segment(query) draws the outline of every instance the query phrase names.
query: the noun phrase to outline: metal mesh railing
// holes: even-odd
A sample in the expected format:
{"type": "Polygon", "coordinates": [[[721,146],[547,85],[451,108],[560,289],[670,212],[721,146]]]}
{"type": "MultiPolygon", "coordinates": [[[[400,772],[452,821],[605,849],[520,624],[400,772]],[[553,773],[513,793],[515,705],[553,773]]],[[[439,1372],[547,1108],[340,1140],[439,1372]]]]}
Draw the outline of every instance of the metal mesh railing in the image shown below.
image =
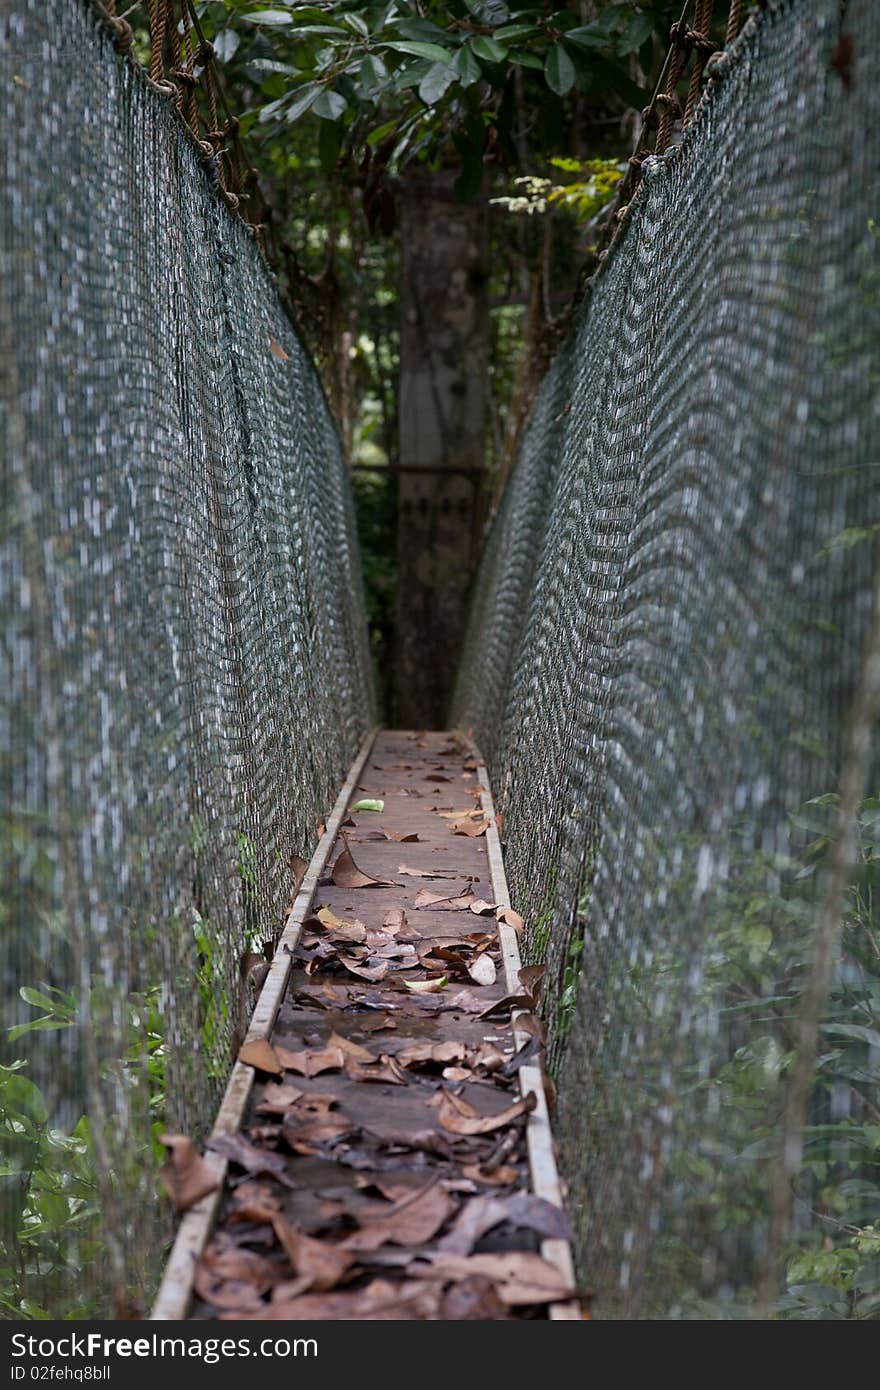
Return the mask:
{"type": "Polygon", "coordinates": [[[528,916],[532,957],[549,961],[544,1008],[559,1085],[560,1136],[574,1212],[581,1273],[606,1313],[623,1316],[743,1315],[761,1308],[796,1317],[877,1315],[876,1114],[880,929],[872,893],[878,867],[876,769],[860,766],[862,800],[839,946],[818,1043],[802,1157],[784,1108],[805,1043],[804,1004],[819,974],[846,728],[858,689],[877,569],[880,348],[878,224],[880,93],[872,73],[880,39],[880,11],[867,0],[781,0],[753,19],[729,53],[712,61],[710,86],[678,147],[648,161],[623,234],[593,287],[572,342],[547,377],[491,536],[478,586],[454,715],[489,753],[514,901],[528,916]],[[789,1278],[776,1287],[780,1254],[789,1278]]]}
{"type": "Polygon", "coordinates": [[[155,1136],[163,1128],[200,1136],[212,1117],[253,992],[251,968],[277,933],[293,880],[291,856],[308,854],[371,716],[370,675],[348,484],[336,434],[314,368],[284,312],[251,235],[218,198],[210,166],[163,94],[114,44],[114,32],[81,0],[14,0],[0,12],[3,200],[0,212],[0,420],[2,424],[2,851],[7,892],[2,913],[3,1046],[0,1307],[6,1315],[72,1315],[145,1308],[169,1218],[156,1197],[155,1136]]]}

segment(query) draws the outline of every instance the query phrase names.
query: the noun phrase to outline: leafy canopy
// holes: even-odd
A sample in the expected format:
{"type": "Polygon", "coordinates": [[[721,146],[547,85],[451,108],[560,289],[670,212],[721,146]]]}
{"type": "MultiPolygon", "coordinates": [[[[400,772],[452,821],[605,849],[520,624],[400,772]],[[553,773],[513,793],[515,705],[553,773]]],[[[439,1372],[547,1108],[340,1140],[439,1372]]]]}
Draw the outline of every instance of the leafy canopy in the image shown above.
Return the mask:
{"type": "Polygon", "coordinates": [[[669,17],[666,3],[609,3],[586,25],[571,10],[544,5],[513,7],[504,0],[456,0],[451,4],[409,4],[401,0],[376,5],[334,0],[321,4],[276,3],[269,7],[251,0],[227,0],[221,11],[211,5],[217,55],[245,76],[255,93],[250,119],[274,131],[312,116],[334,129],[321,139],[329,170],[343,145],[376,149],[392,173],[416,155],[439,158],[452,146],[461,164],[460,196],[470,197],[478,190],[486,149],[501,144],[511,163],[516,163],[513,86],[516,82],[524,107],[562,116],[568,95],[610,93],[639,108],[646,96],[627,71],[629,56],[636,53],[648,70],[656,41],[665,38],[669,17]]]}

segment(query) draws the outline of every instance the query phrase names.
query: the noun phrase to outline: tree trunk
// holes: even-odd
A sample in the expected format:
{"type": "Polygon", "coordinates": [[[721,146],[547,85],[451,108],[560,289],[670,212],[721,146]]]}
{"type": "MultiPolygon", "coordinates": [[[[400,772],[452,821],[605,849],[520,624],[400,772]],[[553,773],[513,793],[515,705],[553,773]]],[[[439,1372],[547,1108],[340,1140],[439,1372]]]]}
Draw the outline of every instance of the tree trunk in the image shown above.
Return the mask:
{"type": "Polygon", "coordinates": [[[485,508],[483,481],[487,419],[489,325],[487,211],[485,201],[463,205],[454,198],[452,172],[408,173],[401,191],[401,329],[399,415],[398,590],[396,625],[396,722],[401,727],[438,728],[444,727],[463,636],[468,592],[477,558],[485,508]]]}

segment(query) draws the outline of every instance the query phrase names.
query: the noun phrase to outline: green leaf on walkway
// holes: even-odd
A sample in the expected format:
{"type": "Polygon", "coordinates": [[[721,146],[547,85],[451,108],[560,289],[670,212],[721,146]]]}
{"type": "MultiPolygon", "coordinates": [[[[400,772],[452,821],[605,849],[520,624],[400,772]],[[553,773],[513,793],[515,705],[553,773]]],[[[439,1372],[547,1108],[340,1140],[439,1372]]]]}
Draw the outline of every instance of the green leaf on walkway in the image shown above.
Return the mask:
{"type": "Polygon", "coordinates": [[[351,807],[352,812],[367,811],[382,813],[385,808],[385,802],[381,799],[373,799],[367,798],[359,801],[351,807]]]}

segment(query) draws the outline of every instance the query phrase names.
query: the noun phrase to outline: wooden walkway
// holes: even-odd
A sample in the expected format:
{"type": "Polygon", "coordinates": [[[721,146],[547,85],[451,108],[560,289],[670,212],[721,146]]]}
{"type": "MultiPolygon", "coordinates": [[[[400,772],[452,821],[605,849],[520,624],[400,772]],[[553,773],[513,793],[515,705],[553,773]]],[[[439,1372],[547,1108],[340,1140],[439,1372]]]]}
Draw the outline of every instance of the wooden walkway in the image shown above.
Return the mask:
{"type": "Polygon", "coordinates": [[[517,938],[519,919],[509,906],[491,795],[482,762],[467,740],[458,735],[383,731],[365,743],[298,891],[203,1160],[181,1160],[180,1182],[214,1188],[185,1213],[153,1313],[153,1318],[288,1319],[428,1319],[579,1318],[543,1084],[539,1028],[532,1011],[541,969],[521,969],[517,938]]]}

